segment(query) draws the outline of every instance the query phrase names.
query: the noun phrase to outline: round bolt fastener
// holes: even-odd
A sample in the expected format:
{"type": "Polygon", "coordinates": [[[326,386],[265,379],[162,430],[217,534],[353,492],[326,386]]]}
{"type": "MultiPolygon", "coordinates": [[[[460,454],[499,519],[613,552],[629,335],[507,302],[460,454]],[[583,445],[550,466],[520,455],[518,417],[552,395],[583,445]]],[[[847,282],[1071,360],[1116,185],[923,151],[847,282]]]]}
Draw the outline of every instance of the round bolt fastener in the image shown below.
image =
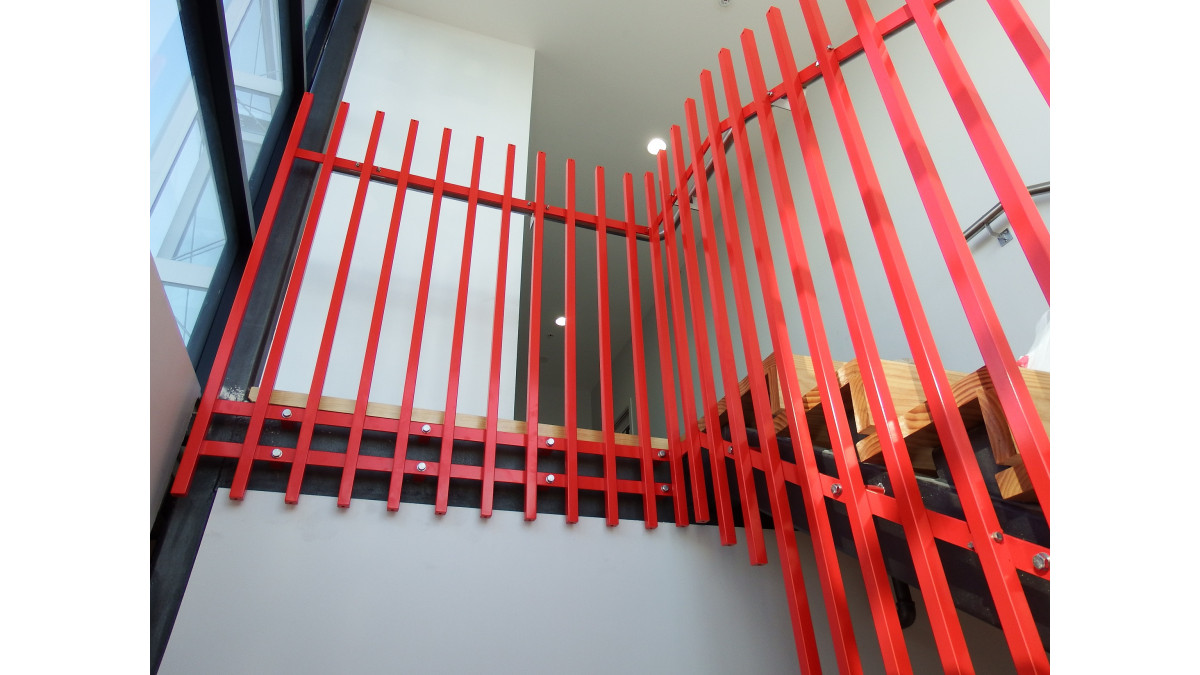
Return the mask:
{"type": "Polygon", "coordinates": [[[774,91],[772,90],[768,90],[768,92],[767,92],[769,97],[774,95],[774,91]]]}
{"type": "Polygon", "coordinates": [[[669,486],[664,484],[660,487],[660,491],[664,493],[668,493],[670,491],[670,487],[669,486]]]}
{"type": "Polygon", "coordinates": [[[553,447],[555,443],[555,439],[549,437],[546,441],[547,446],[552,447],[553,447]]]}
{"type": "Polygon", "coordinates": [[[281,458],[283,454],[282,450],[278,448],[274,448],[271,452],[271,456],[276,459],[281,458]]]}
{"type": "Polygon", "coordinates": [[[421,427],[421,431],[424,433],[428,433],[431,431],[431,427],[429,424],[425,424],[421,427]]]}
{"type": "Polygon", "coordinates": [[[992,533],[991,537],[994,541],[998,542],[1002,542],[1004,538],[1003,532],[998,530],[998,531],[992,533]]]}
{"type": "Polygon", "coordinates": [[[426,463],[424,462],[419,462],[417,465],[417,470],[421,472],[422,472],[426,471],[427,467],[426,463]]]}
{"type": "Polygon", "coordinates": [[[555,475],[551,474],[548,474],[545,479],[546,483],[554,483],[555,479],[555,475]]]}
{"type": "Polygon", "coordinates": [[[1048,570],[1050,563],[1050,559],[1048,554],[1044,552],[1039,552],[1033,556],[1032,560],[1033,566],[1037,571],[1044,571],[1048,570]]]}
{"type": "Polygon", "coordinates": [[[833,45],[831,44],[827,44],[827,49],[828,51],[832,51],[833,49],[833,45]]]}
{"type": "Polygon", "coordinates": [[[734,450],[733,446],[729,446],[727,449],[727,454],[731,454],[730,455],[734,454],[734,450]]]}
{"type": "Polygon", "coordinates": [[[660,458],[664,458],[667,456],[667,452],[664,450],[659,450],[657,456],[660,458]]]}
{"type": "Polygon", "coordinates": [[[281,414],[283,418],[291,418],[292,416],[292,411],[289,409],[285,408],[282,412],[281,414]]]}
{"type": "Polygon", "coordinates": [[[831,494],[836,497],[842,493],[842,487],[839,483],[835,483],[831,485],[831,494]]]}
{"type": "Polygon", "coordinates": [[[362,166],[361,165],[361,163],[359,162],[355,162],[355,166],[358,167],[362,166]]]}
{"type": "Polygon", "coordinates": [[[969,541],[967,545],[967,548],[974,551],[975,547],[973,541],[969,541]]]}

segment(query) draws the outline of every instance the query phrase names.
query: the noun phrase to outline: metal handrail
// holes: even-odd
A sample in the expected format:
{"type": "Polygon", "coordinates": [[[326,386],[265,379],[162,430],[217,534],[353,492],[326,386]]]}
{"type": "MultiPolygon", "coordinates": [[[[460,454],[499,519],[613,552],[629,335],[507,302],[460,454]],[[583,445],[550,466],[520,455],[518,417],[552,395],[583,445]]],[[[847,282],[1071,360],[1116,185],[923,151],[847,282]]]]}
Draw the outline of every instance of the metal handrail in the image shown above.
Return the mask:
{"type": "MultiPolygon", "coordinates": [[[[1005,211],[999,202],[973,224],[964,231],[965,238],[969,241],[982,231],[986,229],[995,236],[1000,237],[989,226],[994,221],[1005,211]]],[[[1047,193],[1050,191],[1050,182],[1048,181],[1042,183],[1026,186],[1031,196],[1047,193]]]]}

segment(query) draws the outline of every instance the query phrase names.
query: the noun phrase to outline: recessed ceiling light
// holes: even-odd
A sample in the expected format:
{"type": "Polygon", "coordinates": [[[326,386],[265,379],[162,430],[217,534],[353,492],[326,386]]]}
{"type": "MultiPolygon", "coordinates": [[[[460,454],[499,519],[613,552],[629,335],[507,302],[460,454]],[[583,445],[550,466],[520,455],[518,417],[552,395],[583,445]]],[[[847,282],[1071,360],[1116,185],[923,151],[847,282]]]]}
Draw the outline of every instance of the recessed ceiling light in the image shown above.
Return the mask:
{"type": "Polygon", "coordinates": [[[656,137],[651,140],[647,146],[648,152],[652,155],[656,155],[661,151],[667,149],[667,143],[661,138],[656,137]]]}
{"type": "Polygon", "coordinates": [[[565,316],[560,316],[554,320],[557,326],[566,326],[567,321],[565,316]]]}

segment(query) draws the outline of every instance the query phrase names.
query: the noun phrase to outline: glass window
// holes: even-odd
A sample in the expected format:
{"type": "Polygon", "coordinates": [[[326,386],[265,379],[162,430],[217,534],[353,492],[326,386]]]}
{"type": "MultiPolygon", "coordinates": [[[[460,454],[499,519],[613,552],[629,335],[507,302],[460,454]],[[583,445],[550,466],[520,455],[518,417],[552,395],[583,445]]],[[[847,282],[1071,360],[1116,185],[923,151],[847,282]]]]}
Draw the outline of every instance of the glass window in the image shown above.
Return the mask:
{"type": "Polygon", "coordinates": [[[283,74],[277,3],[260,0],[224,0],[227,30],[243,147],[244,166],[247,176],[252,173],[269,127],[279,103],[283,87],[283,74]]]}
{"type": "Polygon", "coordinates": [[[185,343],[189,341],[219,260],[225,248],[227,236],[213,181],[212,163],[198,109],[196,92],[185,47],[176,2],[151,2],[151,26],[150,191],[150,247],[185,343]]]}

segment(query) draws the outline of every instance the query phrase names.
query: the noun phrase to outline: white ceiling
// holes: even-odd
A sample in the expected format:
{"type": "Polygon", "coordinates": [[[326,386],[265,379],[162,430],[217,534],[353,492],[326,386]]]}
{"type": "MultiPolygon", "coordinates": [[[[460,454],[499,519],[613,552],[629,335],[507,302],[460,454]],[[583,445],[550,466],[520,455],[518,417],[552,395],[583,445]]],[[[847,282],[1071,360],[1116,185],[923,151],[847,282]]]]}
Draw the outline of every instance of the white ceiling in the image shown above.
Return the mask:
{"type": "MultiPolygon", "coordinates": [[[[813,56],[798,3],[756,0],[634,0],[596,2],[537,0],[374,0],[403,12],[535,49],[528,183],[531,198],[534,184],[534,152],[543,151],[547,156],[546,198],[554,205],[564,205],[565,159],[576,161],[577,204],[580,210],[594,213],[593,171],[595,166],[605,166],[608,216],[624,214],[620,183],[623,172],[634,174],[638,222],[645,222],[641,174],[654,168],[654,159],[645,148],[654,136],[668,138],[671,124],[682,124],[685,98],[700,99],[699,74],[706,68],[716,73],[717,99],[723,101],[716,55],[723,46],[732,51],[745,101],[748,88],[740,45],[742,28],[754,29],[769,85],[780,81],[764,15],[773,4],[780,5],[799,64],[811,63],[813,56]]],[[[578,241],[577,293],[581,390],[590,390],[597,380],[596,282],[594,236],[582,231],[578,241]]],[[[561,383],[561,330],[552,324],[563,308],[562,228],[547,226],[544,269],[543,365],[553,371],[549,381],[561,383]]],[[[609,245],[613,353],[630,340],[623,239],[611,235],[609,245]]],[[[853,36],[851,23],[842,0],[820,0],[835,45],[853,36]]],[[[653,321],[650,269],[644,244],[640,255],[643,311],[653,321]]],[[[877,18],[899,7],[903,0],[869,0],[877,18]]],[[[650,374],[651,387],[658,381],[656,372],[650,374]]]]}

